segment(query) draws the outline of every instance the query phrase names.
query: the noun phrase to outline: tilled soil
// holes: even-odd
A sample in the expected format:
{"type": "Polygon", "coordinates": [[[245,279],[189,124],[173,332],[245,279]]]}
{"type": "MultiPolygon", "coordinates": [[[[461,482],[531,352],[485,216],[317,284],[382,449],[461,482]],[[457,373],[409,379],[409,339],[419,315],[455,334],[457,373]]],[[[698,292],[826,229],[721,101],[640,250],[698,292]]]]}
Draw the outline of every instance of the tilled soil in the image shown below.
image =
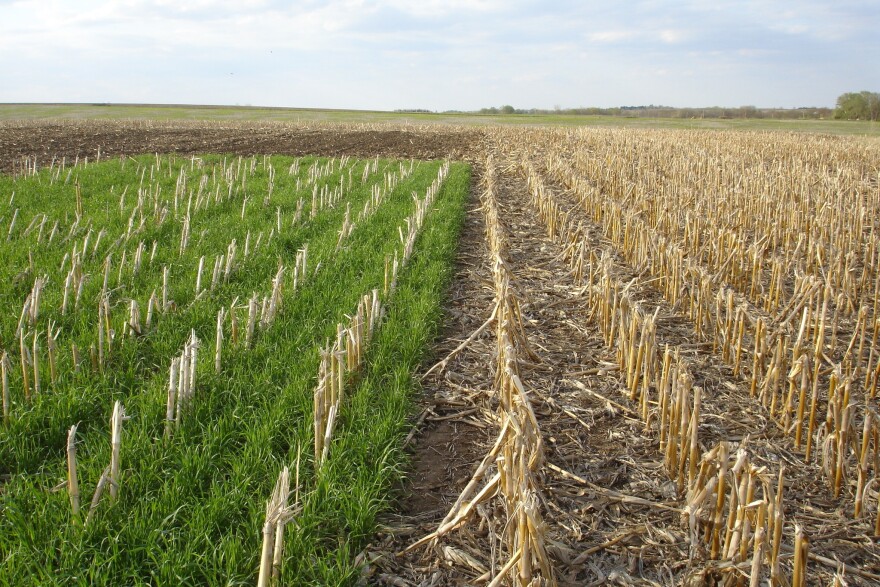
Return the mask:
{"type": "Polygon", "coordinates": [[[53,159],[81,160],[149,153],[173,153],[182,154],[217,153],[241,155],[274,154],[297,156],[305,155],[401,158],[471,160],[479,148],[482,135],[480,131],[451,127],[407,127],[389,128],[357,126],[323,125],[304,126],[276,123],[146,122],[130,121],[56,121],[52,122],[0,122],[0,172],[9,173],[23,169],[23,158],[36,159],[38,166],[50,165],[53,159]]]}

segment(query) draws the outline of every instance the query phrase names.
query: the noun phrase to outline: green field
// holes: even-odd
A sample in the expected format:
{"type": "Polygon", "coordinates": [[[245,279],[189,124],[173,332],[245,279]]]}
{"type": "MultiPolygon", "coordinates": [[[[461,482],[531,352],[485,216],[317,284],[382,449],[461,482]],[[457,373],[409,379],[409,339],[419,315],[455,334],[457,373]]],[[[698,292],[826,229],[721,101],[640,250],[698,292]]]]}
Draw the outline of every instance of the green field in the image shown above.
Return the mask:
{"type": "Polygon", "coordinates": [[[53,104],[0,104],[0,120],[24,119],[31,120],[53,118],[76,119],[200,120],[213,120],[307,122],[385,123],[398,124],[453,124],[473,126],[489,125],[594,126],[616,127],[753,130],[837,134],[880,135],[880,123],[872,122],[827,120],[717,119],[648,118],[616,116],[587,116],[560,114],[521,114],[503,115],[460,113],[408,113],[373,111],[292,108],[268,108],[244,106],[146,105],[53,104]]]}
{"type": "Polygon", "coordinates": [[[388,505],[405,462],[401,443],[417,386],[411,378],[436,330],[469,188],[470,169],[462,164],[451,164],[415,242],[415,252],[401,268],[396,288],[386,290],[387,267],[396,254],[403,261],[399,236],[432,183],[437,182],[442,162],[205,155],[201,157],[144,156],[66,168],[46,168],[37,175],[15,179],[0,175],[2,244],[0,346],[9,356],[4,370],[9,412],[0,430],[0,585],[256,584],[266,506],[281,468],[299,469],[299,486],[289,496],[297,511],[286,527],[281,575],[285,584],[344,585],[356,577],[355,556],[375,530],[375,515],[388,505]],[[313,399],[322,349],[354,312],[362,296],[378,288],[386,310],[360,370],[349,374],[327,460],[318,466],[314,457],[313,399]],[[178,423],[166,419],[170,365],[193,332],[199,340],[193,395],[178,423]],[[104,493],[89,516],[90,502],[111,455],[110,413],[116,400],[125,406],[117,500],[104,493]],[[81,511],[75,516],[68,490],[67,432],[75,424],[81,511]],[[220,369],[214,367],[219,310],[225,311],[220,369]],[[276,315],[265,311],[276,284],[281,283],[276,315]],[[21,311],[39,281],[38,301],[21,311]]]}

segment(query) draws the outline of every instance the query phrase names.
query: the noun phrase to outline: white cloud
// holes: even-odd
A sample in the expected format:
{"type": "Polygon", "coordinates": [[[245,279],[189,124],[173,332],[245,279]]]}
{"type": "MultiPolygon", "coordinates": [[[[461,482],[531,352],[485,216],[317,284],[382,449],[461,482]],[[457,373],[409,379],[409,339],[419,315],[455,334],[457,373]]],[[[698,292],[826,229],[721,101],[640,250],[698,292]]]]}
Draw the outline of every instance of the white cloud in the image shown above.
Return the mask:
{"type": "Polygon", "coordinates": [[[635,38],[638,36],[638,32],[633,30],[605,30],[603,31],[597,31],[588,34],[588,39],[595,43],[613,43],[630,40],[635,38]]]}
{"type": "Polygon", "coordinates": [[[685,34],[681,30],[665,29],[660,31],[659,32],[659,37],[664,43],[673,44],[681,42],[685,38],[685,34]]]}
{"type": "Polygon", "coordinates": [[[511,7],[511,2],[501,0],[388,0],[380,0],[374,3],[380,7],[385,6],[409,15],[420,17],[435,17],[455,15],[465,13],[487,13],[498,12],[511,7]]]}

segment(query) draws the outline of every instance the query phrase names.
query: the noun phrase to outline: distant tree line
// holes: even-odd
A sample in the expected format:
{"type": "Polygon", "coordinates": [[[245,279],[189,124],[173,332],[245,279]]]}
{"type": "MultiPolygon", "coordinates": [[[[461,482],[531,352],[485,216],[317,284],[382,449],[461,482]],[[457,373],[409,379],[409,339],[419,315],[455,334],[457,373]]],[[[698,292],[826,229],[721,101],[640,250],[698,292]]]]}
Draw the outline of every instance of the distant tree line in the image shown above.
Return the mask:
{"type": "MultiPolygon", "coordinates": [[[[734,108],[713,106],[696,108],[655,105],[624,106],[608,108],[589,107],[542,109],[535,108],[525,109],[516,108],[509,104],[498,107],[486,107],[475,112],[479,114],[490,115],[548,115],[613,116],[635,118],[670,118],[691,119],[698,118],[721,119],[775,119],[784,120],[807,119],[834,119],[876,121],[880,120],[880,93],[867,91],[844,93],[837,99],[836,108],[818,107],[779,108],[761,108],[751,105],[734,108]]],[[[414,113],[432,113],[426,109],[402,109],[395,112],[414,113]]],[[[461,111],[446,111],[446,113],[461,113],[461,111]]]]}
{"type": "Polygon", "coordinates": [[[859,120],[876,121],[880,120],[880,93],[865,91],[857,92],[844,93],[837,99],[836,108],[834,112],[834,118],[848,120],[859,120]]]}
{"type": "Polygon", "coordinates": [[[477,113],[490,115],[519,114],[594,115],[640,118],[706,118],[729,119],[822,119],[831,118],[835,111],[826,107],[802,107],[789,109],[779,108],[759,108],[755,106],[742,106],[737,108],[721,107],[682,108],[658,105],[626,106],[608,108],[590,107],[543,109],[518,109],[508,105],[498,107],[481,108],[477,113]]]}

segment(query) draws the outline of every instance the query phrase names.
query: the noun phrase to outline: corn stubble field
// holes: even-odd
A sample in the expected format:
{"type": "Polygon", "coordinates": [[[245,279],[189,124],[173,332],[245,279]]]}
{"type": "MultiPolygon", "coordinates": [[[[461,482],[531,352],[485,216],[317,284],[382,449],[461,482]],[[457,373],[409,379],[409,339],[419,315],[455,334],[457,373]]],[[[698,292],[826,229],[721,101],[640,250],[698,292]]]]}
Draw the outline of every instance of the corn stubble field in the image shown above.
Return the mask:
{"type": "Polygon", "coordinates": [[[52,141],[29,145],[27,124],[0,124],[4,176],[0,176],[3,424],[0,430],[0,578],[6,584],[749,585],[874,585],[880,583],[880,404],[880,143],[876,139],[787,134],[607,129],[401,127],[81,122],[37,125],[29,132],[52,141]],[[228,140],[248,133],[277,140],[270,156],[263,141],[228,140]]]}

